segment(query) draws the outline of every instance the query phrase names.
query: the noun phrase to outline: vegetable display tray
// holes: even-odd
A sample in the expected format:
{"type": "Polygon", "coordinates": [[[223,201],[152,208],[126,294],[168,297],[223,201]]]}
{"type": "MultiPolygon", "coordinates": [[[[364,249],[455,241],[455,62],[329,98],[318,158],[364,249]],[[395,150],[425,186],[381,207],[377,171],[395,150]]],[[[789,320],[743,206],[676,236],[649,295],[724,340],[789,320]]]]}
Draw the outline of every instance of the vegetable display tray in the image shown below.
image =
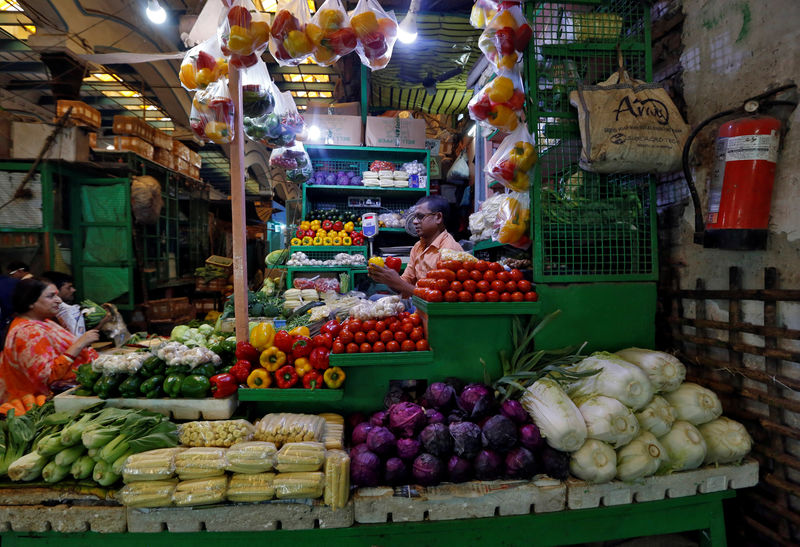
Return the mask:
{"type": "Polygon", "coordinates": [[[434,351],[414,351],[412,352],[395,352],[373,353],[357,354],[359,353],[347,354],[331,354],[329,358],[331,366],[350,367],[386,366],[397,365],[422,365],[434,363],[434,351]]]}
{"type": "Polygon", "coordinates": [[[459,302],[455,303],[435,302],[428,302],[415,296],[412,301],[418,310],[430,316],[437,315],[509,315],[538,314],[541,309],[541,305],[537,302],[459,302]]]}
{"type": "Polygon", "coordinates": [[[238,397],[240,401],[267,401],[296,402],[300,403],[337,401],[342,399],[344,395],[344,389],[301,389],[291,388],[287,389],[271,388],[262,389],[240,388],[238,391],[238,397]]]}
{"type": "MultiPolygon", "coordinates": [[[[235,394],[227,398],[181,399],[112,398],[104,400],[107,406],[119,408],[126,408],[143,409],[159,413],[178,420],[194,420],[198,419],[217,420],[230,418],[238,407],[238,400],[235,394]]],[[[98,397],[88,396],[78,396],[71,394],[78,388],[73,388],[54,397],[55,412],[77,413],[93,405],[104,401],[98,397]]]]}

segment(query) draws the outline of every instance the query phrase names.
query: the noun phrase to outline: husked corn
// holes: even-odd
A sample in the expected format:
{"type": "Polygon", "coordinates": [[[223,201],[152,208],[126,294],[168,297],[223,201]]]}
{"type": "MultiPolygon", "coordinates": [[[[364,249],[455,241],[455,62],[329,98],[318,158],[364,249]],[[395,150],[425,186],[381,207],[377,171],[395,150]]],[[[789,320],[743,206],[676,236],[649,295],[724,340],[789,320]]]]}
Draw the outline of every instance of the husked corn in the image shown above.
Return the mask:
{"type": "Polygon", "coordinates": [[[314,499],[322,496],[325,484],[324,472],[299,472],[297,473],[281,473],[277,475],[274,480],[275,494],[278,499],[314,499]]]}
{"type": "Polygon", "coordinates": [[[275,469],[282,473],[291,472],[316,471],[322,468],[325,461],[325,450],[322,443],[314,442],[299,442],[297,443],[287,443],[277,452],[276,459],[275,469]]]}
{"type": "Polygon", "coordinates": [[[238,473],[232,475],[229,482],[227,492],[227,499],[236,502],[258,502],[270,500],[275,496],[274,480],[276,475],[272,473],[240,474],[238,473]]]}
{"type": "Polygon", "coordinates": [[[164,507],[172,505],[172,498],[177,484],[177,480],[147,480],[149,481],[133,482],[125,486],[117,492],[116,497],[122,504],[131,507],[164,507]]]}
{"type": "Polygon", "coordinates": [[[266,414],[255,426],[254,440],[274,442],[279,448],[282,444],[289,442],[320,441],[324,432],[325,420],[316,415],[283,413],[266,414]]]}
{"type": "Polygon", "coordinates": [[[326,449],[342,449],[344,442],[344,420],[341,415],[329,413],[324,413],[319,415],[321,417],[325,420],[325,424],[322,441],[326,449]]]}
{"type": "Polygon", "coordinates": [[[191,506],[218,503],[225,500],[227,485],[227,476],[184,481],[179,482],[173,494],[173,501],[176,506],[191,506]]]}
{"type": "Polygon", "coordinates": [[[174,475],[175,471],[175,455],[186,449],[179,447],[171,448],[153,450],[132,455],[128,457],[122,470],[123,479],[125,483],[129,483],[141,481],[152,481],[168,479],[174,475]]]}
{"type": "Polygon", "coordinates": [[[252,441],[235,444],[227,450],[227,459],[228,463],[226,470],[238,473],[262,473],[268,471],[273,468],[277,451],[275,444],[270,442],[256,441],[252,441]]]}
{"type": "Polygon", "coordinates": [[[335,510],[343,507],[348,503],[350,488],[350,459],[348,453],[342,450],[328,450],[326,453],[326,459],[324,468],[325,480],[324,503],[335,510]]]}
{"type": "Polygon", "coordinates": [[[228,447],[234,444],[252,439],[254,430],[252,424],[245,420],[220,420],[218,421],[195,421],[180,425],[178,431],[180,443],[187,446],[200,447],[228,447]]]}
{"type": "Polygon", "coordinates": [[[179,477],[183,480],[199,479],[223,475],[227,465],[226,450],[221,448],[198,447],[194,448],[190,448],[180,453],[175,456],[175,470],[179,477]]]}

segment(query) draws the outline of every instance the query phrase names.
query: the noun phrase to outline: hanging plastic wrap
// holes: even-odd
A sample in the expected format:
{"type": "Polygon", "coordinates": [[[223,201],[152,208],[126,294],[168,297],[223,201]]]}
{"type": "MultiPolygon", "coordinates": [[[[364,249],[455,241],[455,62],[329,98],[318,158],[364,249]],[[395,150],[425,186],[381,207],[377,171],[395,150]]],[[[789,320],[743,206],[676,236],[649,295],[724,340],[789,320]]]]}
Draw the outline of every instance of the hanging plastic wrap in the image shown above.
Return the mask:
{"type": "Polygon", "coordinates": [[[215,36],[188,50],[180,66],[179,77],[182,86],[189,91],[202,90],[212,83],[228,75],[228,63],[219,46],[218,36],[215,36]]]}
{"type": "Polygon", "coordinates": [[[389,12],[384,11],[377,0],[360,0],[352,13],[350,22],[358,40],[356,50],[363,64],[375,71],[385,67],[390,61],[394,45],[397,39],[397,21],[393,11],[389,12]]]}
{"type": "Polygon", "coordinates": [[[255,65],[242,71],[241,77],[242,89],[242,113],[244,117],[255,118],[259,118],[268,115],[274,110],[275,104],[274,87],[266,66],[260,58],[255,65]]]}
{"type": "Polygon", "coordinates": [[[224,11],[218,27],[219,42],[222,53],[230,58],[230,66],[238,68],[247,68],[256,64],[261,53],[265,50],[270,34],[270,28],[265,15],[257,12],[251,0],[226,0],[225,4],[230,7],[224,11]]]}
{"type": "Polygon", "coordinates": [[[227,78],[221,78],[210,85],[204,90],[197,92],[192,102],[192,108],[190,114],[190,125],[194,133],[199,137],[217,144],[229,144],[233,138],[233,129],[234,107],[229,92],[227,78]]]}
{"type": "Polygon", "coordinates": [[[293,146],[274,149],[270,157],[270,166],[279,167],[285,169],[286,173],[286,178],[290,181],[299,184],[307,181],[313,176],[313,168],[308,154],[300,142],[296,142],[293,146]]]}
{"type": "Polygon", "coordinates": [[[294,143],[296,136],[304,134],[305,130],[305,124],[303,118],[299,113],[290,92],[280,93],[273,83],[273,91],[276,101],[275,107],[271,113],[259,118],[252,118],[244,117],[243,122],[245,135],[252,140],[273,148],[290,146],[294,143]]]}
{"type": "Polygon", "coordinates": [[[471,119],[485,126],[510,132],[515,130],[519,123],[519,117],[522,116],[525,102],[525,96],[519,66],[515,66],[512,70],[501,69],[495,75],[469,102],[468,108],[471,119]]]}
{"type": "Polygon", "coordinates": [[[517,128],[502,141],[497,151],[493,154],[488,163],[485,170],[488,176],[515,192],[527,192],[530,185],[530,171],[537,161],[537,153],[533,144],[533,140],[525,124],[519,124],[517,128]]]}
{"type": "Polygon", "coordinates": [[[476,0],[472,8],[470,16],[470,23],[473,28],[480,29],[484,29],[490,20],[494,17],[497,12],[498,6],[499,3],[493,0],[476,0]]]}
{"type": "Polygon", "coordinates": [[[479,47],[490,63],[498,69],[512,69],[522,57],[533,34],[531,26],[526,20],[519,6],[514,6],[497,12],[488,24],[479,39],[479,47]]]}
{"type": "Polygon", "coordinates": [[[530,214],[530,198],[528,193],[513,192],[505,196],[505,200],[500,207],[494,224],[495,234],[494,239],[501,243],[514,245],[521,247],[529,244],[530,240],[528,236],[529,232],[530,214]]]}
{"type": "Polygon", "coordinates": [[[325,0],[306,28],[306,32],[315,47],[313,57],[315,62],[322,66],[331,66],[343,56],[355,50],[357,43],[356,35],[351,25],[349,17],[341,0],[325,0]]]}
{"type": "Polygon", "coordinates": [[[269,45],[269,49],[272,55],[281,66],[295,66],[300,64],[314,53],[314,46],[307,32],[307,26],[312,20],[306,0],[289,0],[284,2],[279,2],[279,8],[273,20],[269,45]]]}

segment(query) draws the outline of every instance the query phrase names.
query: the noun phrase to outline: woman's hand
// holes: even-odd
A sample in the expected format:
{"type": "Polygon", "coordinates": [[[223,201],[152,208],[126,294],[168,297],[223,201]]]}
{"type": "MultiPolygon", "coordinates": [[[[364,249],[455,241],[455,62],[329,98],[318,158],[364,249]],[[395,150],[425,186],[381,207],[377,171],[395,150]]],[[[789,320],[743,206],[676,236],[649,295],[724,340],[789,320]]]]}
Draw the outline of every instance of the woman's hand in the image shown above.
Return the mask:
{"type": "Polygon", "coordinates": [[[100,337],[100,332],[96,329],[92,329],[87,331],[81,336],[68,348],[66,353],[73,358],[74,358],[85,348],[93,343],[98,341],[100,337]]]}

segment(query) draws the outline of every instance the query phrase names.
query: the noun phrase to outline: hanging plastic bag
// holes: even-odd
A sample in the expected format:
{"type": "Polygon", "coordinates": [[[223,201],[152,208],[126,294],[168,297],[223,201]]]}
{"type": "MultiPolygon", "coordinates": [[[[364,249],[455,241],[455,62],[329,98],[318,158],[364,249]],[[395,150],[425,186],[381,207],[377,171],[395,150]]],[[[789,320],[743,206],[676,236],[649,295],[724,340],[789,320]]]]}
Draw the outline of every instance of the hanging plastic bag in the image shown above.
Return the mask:
{"type": "Polygon", "coordinates": [[[259,58],[258,62],[252,67],[243,70],[241,75],[242,91],[242,113],[244,117],[253,118],[259,118],[271,113],[274,109],[275,105],[274,88],[265,63],[259,58]]]}
{"type": "Polygon", "coordinates": [[[279,167],[286,170],[286,176],[289,181],[299,184],[306,182],[313,176],[313,168],[308,154],[301,143],[297,142],[293,146],[274,149],[270,157],[270,165],[274,167],[279,167]]]}
{"type": "Polygon", "coordinates": [[[530,243],[529,233],[530,215],[530,198],[528,193],[513,192],[505,195],[505,199],[500,205],[494,225],[494,232],[493,239],[501,243],[519,246],[524,246],[530,243]]]}
{"type": "Polygon", "coordinates": [[[537,153],[533,143],[533,139],[528,131],[525,124],[520,124],[517,128],[502,141],[497,151],[493,154],[488,163],[485,170],[488,176],[515,192],[527,192],[530,185],[530,172],[537,160],[537,153]]]}
{"type": "Polygon", "coordinates": [[[519,66],[515,66],[512,70],[502,69],[469,101],[468,108],[471,119],[491,128],[500,129],[511,132],[516,129],[523,112],[525,97],[519,66]]]}
{"type": "Polygon", "coordinates": [[[226,0],[225,4],[230,7],[224,11],[218,29],[221,52],[230,58],[230,66],[238,68],[247,68],[256,64],[261,53],[265,50],[270,34],[270,28],[265,16],[256,10],[251,0],[226,0]]]}
{"type": "Polygon", "coordinates": [[[204,90],[197,92],[192,102],[192,107],[190,115],[190,125],[194,133],[199,137],[217,144],[229,144],[233,138],[233,121],[234,116],[233,103],[228,90],[228,78],[221,78],[210,85],[204,90]]]}
{"type": "Polygon", "coordinates": [[[214,36],[188,50],[180,66],[179,77],[182,86],[189,91],[202,90],[220,78],[228,75],[228,63],[220,48],[218,38],[214,36]]]}
{"type": "Polygon", "coordinates": [[[307,32],[307,26],[312,20],[306,0],[288,0],[279,4],[279,8],[273,20],[269,45],[269,50],[280,66],[297,66],[314,53],[314,46],[307,32]]]}
{"type": "Polygon", "coordinates": [[[248,138],[273,148],[291,146],[294,142],[297,135],[302,135],[305,131],[305,124],[303,118],[299,113],[290,92],[280,93],[273,84],[273,93],[276,99],[275,107],[271,113],[259,118],[243,118],[244,131],[248,138]]]}
{"type": "Polygon", "coordinates": [[[461,152],[446,174],[446,182],[454,184],[463,184],[469,180],[470,170],[467,158],[466,149],[461,152]]]}
{"type": "Polygon", "coordinates": [[[497,11],[499,3],[493,0],[476,0],[472,8],[470,18],[470,23],[473,28],[482,29],[488,24],[495,15],[497,11]]]}
{"type": "Polygon", "coordinates": [[[499,69],[512,69],[521,58],[533,34],[531,26],[526,20],[519,5],[502,9],[489,21],[479,39],[479,47],[492,65],[499,69]]]}
{"type": "Polygon", "coordinates": [[[358,39],[356,50],[363,64],[367,66],[373,71],[383,68],[389,63],[395,42],[397,38],[397,21],[393,11],[385,12],[377,0],[360,0],[352,13],[350,21],[353,29],[358,39]]]}
{"type": "Polygon", "coordinates": [[[306,32],[315,47],[313,57],[315,62],[322,66],[331,66],[343,56],[355,50],[357,43],[356,34],[351,26],[349,17],[341,0],[326,0],[313,17],[312,22],[307,25],[306,32]]]}

